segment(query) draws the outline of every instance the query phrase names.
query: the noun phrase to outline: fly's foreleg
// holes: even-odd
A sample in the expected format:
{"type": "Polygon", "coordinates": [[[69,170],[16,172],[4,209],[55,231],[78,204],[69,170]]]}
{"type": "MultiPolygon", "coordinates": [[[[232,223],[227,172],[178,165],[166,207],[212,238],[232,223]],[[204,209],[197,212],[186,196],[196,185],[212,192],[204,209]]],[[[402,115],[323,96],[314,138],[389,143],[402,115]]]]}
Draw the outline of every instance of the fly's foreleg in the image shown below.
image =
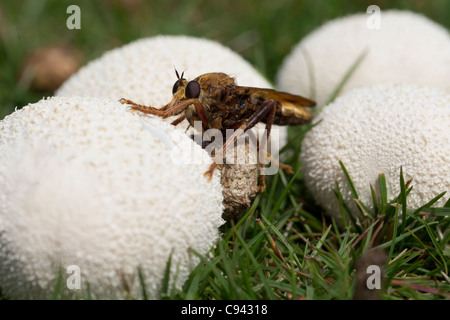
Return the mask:
{"type": "MultiPolygon", "coordinates": [[[[209,126],[208,116],[204,107],[197,99],[191,99],[185,100],[171,107],[169,103],[163,107],[159,109],[154,107],[138,104],[130,100],[122,99],[118,101],[123,104],[127,104],[131,105],[132,110],[140,111],[140,112],[159,116],[163,118],[167,118],[176,115],[178,115],[188,108],[190,105],[194,105],[196,109],[198,115],[202,122],[203,128],[207,129],[209,126]]],[[[177,119],[172,122],[172,124],[176,125],[180,123],[185,119],[184,114],[177,119]]]]}
{"type": "Polygon", "coordinates": [[[134,110],[139,111],[143,113],[155,115],[165,118],[178,114],[187,108],[189,104],[185,101],[179,104],[172,107],[168,107],[168,105],[165,106],[160,109],[154,107],[138,104],[130,100],[124,99],[119,100],[119,102],[123,104],[127,104],[131,105],[131,109],[134,110]]]}
{"type": "Polygon", "coordinates": [[[127,99],[122,98],[118,101],[122,104],[126,104],[131,105],[131,109],[134,110],[139,111],[143,113],[156,115],[164,118],[170,116],[167,112],[168,108],[168,105],[165,106],[159,109],[154,107],[139,104],[127,99]]]}

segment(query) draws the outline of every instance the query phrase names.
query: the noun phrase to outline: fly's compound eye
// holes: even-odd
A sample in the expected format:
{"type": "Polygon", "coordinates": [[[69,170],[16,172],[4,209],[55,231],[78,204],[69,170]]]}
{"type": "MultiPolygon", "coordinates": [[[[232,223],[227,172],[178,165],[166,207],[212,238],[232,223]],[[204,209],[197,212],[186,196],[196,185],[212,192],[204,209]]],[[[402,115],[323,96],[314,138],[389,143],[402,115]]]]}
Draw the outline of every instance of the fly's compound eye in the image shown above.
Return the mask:
{"type": "Polygon", "coordinates": [[[178,80],[174,83],[173,87],[172,92],[174,95],[175,93],[178,89],[180,84],[180,81],[178,80]]]}
{"type": "Polygon", "coordinates": [[[200,94],[200,86],[198,82],[194,81],[190,81],[187,85],[185,91],[185,96],[190,99],[193,98],[198,98],[200,94]]]}

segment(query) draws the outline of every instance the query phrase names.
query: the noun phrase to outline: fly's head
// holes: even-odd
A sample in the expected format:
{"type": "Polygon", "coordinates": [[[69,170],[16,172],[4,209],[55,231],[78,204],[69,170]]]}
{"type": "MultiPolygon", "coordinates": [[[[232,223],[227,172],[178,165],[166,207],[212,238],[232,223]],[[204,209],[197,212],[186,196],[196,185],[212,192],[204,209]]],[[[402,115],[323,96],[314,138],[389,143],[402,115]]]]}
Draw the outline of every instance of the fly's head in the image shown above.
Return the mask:
{"type": "Polygon", "coordinates": [[[177,79],[173,86],[172,91],[173,96],[170,105],[173,106],[178,104],[186,100],[195,99],[199,97],[201,93],[201,86],[196,80],[188,81],[183,77],[185,72],[182,72],[181,77],[176,69],[175,72],[177,79]]]}

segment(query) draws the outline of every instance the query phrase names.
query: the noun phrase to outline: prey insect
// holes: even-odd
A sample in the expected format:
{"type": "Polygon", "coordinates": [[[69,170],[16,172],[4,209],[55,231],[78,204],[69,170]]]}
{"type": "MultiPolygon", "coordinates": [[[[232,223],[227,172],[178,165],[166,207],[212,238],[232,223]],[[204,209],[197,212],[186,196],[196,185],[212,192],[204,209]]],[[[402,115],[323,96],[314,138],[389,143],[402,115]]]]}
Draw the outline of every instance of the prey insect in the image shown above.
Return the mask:
{"type": "MultiPolygon", "coordinates": [[[[238,86],[233,78],[223,73],[206,73],[188,82],[184,77],[184,71],[181,75],[175,70],[177,78],[172,90],[173,96],[171,101],[160,109],[150,106],[141,105],[126,99],[119,100],[123,104],[129,104],[133,110],[166,118],[173,116],[178,116],[171,124],[176,125],[180,123],[185,119],[193,126],[195,121],[201,121],[203,132],[209,129],[217,129],[223,132],[227,129],[235,129],[234,133],[227,139],[220,150],[214,156],[214,161],[205,175],[211,178],[219,160],[234,143],[239,136],[260,122],[264,122],[266,126],[266,139],[270,136],[272,125],[301,125],[311,121],[313,115],[305,108],[314,106],[315,102],[303,97],[269,89],[242,86],[238,86]]],[[[278,163],[281,168],[292,171],[289,166],[278,163]]]]}

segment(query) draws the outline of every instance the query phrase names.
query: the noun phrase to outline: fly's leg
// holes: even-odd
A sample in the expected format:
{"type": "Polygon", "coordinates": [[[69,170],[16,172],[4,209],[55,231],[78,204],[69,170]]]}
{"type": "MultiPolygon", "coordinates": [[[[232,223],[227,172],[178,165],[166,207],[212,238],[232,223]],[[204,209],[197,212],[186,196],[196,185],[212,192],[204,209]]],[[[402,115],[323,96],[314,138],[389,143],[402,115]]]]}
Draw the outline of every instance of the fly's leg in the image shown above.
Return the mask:
{"type": "MultiPolygon", "coordinates": [[[[267,100],[263,105],[267,104],[271,106],[271,108],[269,111],[266,121],[266,125],[265,136],[259,146],[259,150],[266,150],[266,144],[270,136],[270,132],[273,124],[274,118],[275,113],[278,102],[274,100],[267,100]]],[[[265,188],[265,176],[264,174],[260,174],[259,179],[260,179],[258,189],[259,192],[264,192],[265,188]]],[[[259,156],[260,152],[258,152],[258,160],[260,168],[264,168],[264,164],[260,162],[260,160],[259,156]]],[[[266,152],[266,156],[270,153],[266,152]]]]}
{"type": "Polygon", "coordinates": [[[178,125],[180,123],[184,120],[185,120],[186,117],[183,115],[173,121],[171,124],[174,126],[178,125]]]}
{"type": "Polygon", "coordinates": [[[267,153],[267,157],[269,158],[270,162],[274,164],[279,167],[279,168],[284,170],[285,172],[289,174],[293,174],[294,172],[291,166],[280,162],[275,159],[270,153],[267,153]]]}
{"type": "Polygon", "coordinates": [[[160,112],[164,112],[167,109],[168,105],[165,106],[160,109],[154,107],[138,104],[130,100],[122,98],[118,101],[122,104],[126,104],[131,105],[132,110],[136,110],[140,111],[144,113],[153,114],[161,116],[160,112]]]}
{"type": "MultiPolygon", "coordinates": [[[[138,104],[130,100],[125,99],[121,99],[119,102],[123,104],[127,104],[131,105],[132,110],[136,110],[143,113],[155,115],[159,116],[163,118],[167,118],[181,113],[191,105],[195,106],[197,113],[202,122],[203,128],[205,129],[209,128],[209,123],[206,111],[203,105],[196,99],[191,99],[185,100],[176,105],[172,106],[168,104],[160,109],[154,107],[138,104]]],[[[184,115],[179,118],[173,121],[172,124],[176,125],[180,123],[184,119],[184,115]]]]}
{"type": "Polygon", "coordinates": [[[279,103],[274,100],[267,100],[250,116],[248,120],[242,122],[236,131],[230,136],[222,147],[215,155],[212,163],[209,168],[204,174],[206,176],[211,179],[213,173],[217,166],[217,162],[222,158],[226,151],[230,146],[234,144],[235,140],[246,131],[250,129],[267,117],[266,126],[266,132],[267,136],[269,136],[272,123],[276,108],[276,104],[279,103]]]}

